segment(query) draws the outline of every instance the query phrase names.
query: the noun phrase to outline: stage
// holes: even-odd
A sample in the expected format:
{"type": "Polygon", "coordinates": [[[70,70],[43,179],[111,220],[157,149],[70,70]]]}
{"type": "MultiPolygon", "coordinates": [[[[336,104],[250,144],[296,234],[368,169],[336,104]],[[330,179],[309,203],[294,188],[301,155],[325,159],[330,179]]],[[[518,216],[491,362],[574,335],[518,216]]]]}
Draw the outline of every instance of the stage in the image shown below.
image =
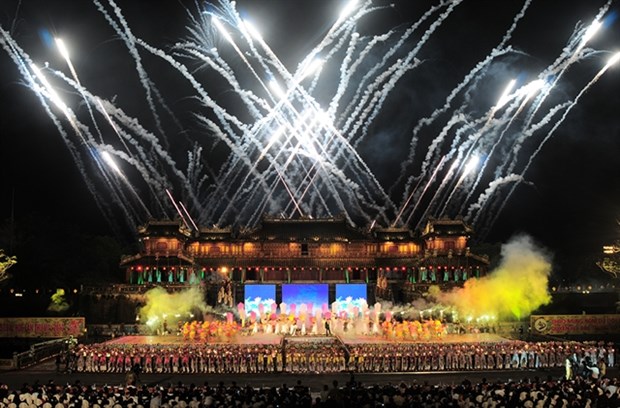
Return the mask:
{"type": "MultiPolygon", "coordinates": [[[[286,336],[269,333],[260,333],[249,335],[238,335],[226,341],[219,341],[215,340],[206,342],[204,344],[237,344],[244,345],[256,344],[267,345],[279,344],[284,340],[291,342],[323,342],[329,339],[338,339],[346,345],[369,344],[410,344],[419,343],[440,344],[469,343],[498,343],[512,341],[496,334],[488,333],[464,334],[449,334],[433,340],[420,340],[392,339],[376,336],[286,336]]],[[[107,341],[107,345],[172,345],[182,346],[193,344],[202,344],[200,341],[190,341],[179,335],[137,335],[135,336],[123,336],[107,341]]]]}

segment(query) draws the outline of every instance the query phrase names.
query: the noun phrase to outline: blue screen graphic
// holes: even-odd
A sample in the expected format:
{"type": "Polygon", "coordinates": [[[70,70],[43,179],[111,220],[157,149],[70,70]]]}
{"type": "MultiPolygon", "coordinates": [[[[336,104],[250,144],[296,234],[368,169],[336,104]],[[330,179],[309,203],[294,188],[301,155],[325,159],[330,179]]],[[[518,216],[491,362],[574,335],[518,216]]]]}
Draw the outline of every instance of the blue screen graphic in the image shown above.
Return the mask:
{"type": "Polygon", "coordinates": [[[338,310],[347,310],[353,307],[358,307],[361,311],[366,304],[367,305],[367,284],[336,284],[336,301],[338,310]]]}
{"type": "Polygon", "coordinates": [[[295,304],[298,312],[302,304],[312,303],[314,311],[320,311],[323,304],[328,304],[328,284],[282,284],[282,302],[287,304],[290,311],[290,305],[295,304]]]}
{"type": "Polygon", "coordinates": [[[275,302],[276,287],[272,284],[246,284],[244,287],[244,300],[246,313],[248,314],[252,311],[258,312],[259,308],[259,304],[263,304],[266,310],[270,310],[271,304],[275,302]]]}
{"type": "Polygon", "coordinates": [[[349,297],[353,299],[357,299],[361,298],[367,300],[367,284],[336,284],[336,299],[345,299],[349,297]]]}

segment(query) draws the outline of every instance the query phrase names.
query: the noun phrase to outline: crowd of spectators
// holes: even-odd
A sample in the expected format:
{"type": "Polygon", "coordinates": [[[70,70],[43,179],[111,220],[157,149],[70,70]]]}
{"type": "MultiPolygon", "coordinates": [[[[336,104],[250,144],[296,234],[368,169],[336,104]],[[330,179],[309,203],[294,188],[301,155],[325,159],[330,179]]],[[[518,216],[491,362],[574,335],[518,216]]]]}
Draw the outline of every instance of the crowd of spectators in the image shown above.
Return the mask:
{"type": "Polygon", "coordinates": [[[596,380],[580,377],[570,380],[549,378],[542,380],[537,377],[530,380],[502,382],[489,382],[485,380],[475,383],[465,380],[457,385],[431,385],[427,383],[401,383],[397,385],[366,385],[356,381],[352,375],[350,381],[341,386],[335,381],[319,390],[312,390],[299,380],[295,386],[265,387],[238,386],[235,382],[227,386],[222,382],[216,385],[175,384],[123,385],[84,385],[79,382],[60,386],[54,383],[25,385],[20,390],[11,390],[0,384],[0,406],[10,408],[179,408],[222,407],[248,408],[307,407],[352,407],[361,408],[384,407],[516,407],[538,408],[549,407],[567,408],[572,407],[620,407],[619,383],[617,379],[600,378],[596,380]]]}

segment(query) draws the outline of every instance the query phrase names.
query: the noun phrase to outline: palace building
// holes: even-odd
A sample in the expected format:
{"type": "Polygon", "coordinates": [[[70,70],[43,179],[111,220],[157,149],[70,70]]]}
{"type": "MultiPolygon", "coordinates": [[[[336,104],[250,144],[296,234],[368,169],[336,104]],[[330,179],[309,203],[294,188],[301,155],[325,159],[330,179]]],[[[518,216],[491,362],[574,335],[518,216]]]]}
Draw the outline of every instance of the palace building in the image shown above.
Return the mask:
{"type": "Polygon", "coordinates": [[[282,285],[320,283],[329,285],[330,294],[338,284],[351,283],[366,284],[369,303],[378,298],[398,302],[412,301],[432,285],[447,287],[460,285],[469,278],[486,275],[489,263],[488,257],[473,254],[468,245],[472,229],[461,219],[430,219],[421,231],[417,232],[404,228],[376,228],[364,230],[351,227],[344,217],[322,218],[282,218],[265,216],[255,229],[243,229],[221,228],[216,226],[191,229],[181,221],[150,221],[139,228],[140,250],[137,254],[122,257],[121,264],[128,285],[147,288],[156,285],[175,287],[197,284],[212,286],[225,281],[230,304],[243,300],[243,290],[246,285],[269,284],[276,286],[279,297],[282,285]]]}

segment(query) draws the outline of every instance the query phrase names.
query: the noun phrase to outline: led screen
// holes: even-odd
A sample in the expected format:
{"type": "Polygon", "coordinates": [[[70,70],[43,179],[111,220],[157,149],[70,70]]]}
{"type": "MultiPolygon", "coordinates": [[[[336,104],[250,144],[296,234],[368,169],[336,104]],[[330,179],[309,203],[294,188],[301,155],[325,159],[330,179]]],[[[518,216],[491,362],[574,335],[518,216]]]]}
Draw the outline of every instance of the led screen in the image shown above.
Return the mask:
{"type": "Polygon", "coordinates": [[[307,305],[311,302],[315,312],[321,310],[323,304],[328,304],[328,284],[282,284],[282,302],[286,304],[289,307],[295,303],[296,311],[298,313],[302,305],[307,305]]]}
{"type": "Polygon", "coordinates": [[[275,285],[271,284],[246,284],[244,287],[244,301],[246,313],[248,314],[252,311],[258,312],[259,304],[263,304],[266,310],[270,310],[271,304],[275,303],[276,291],[275,285]]]}
{"type": "Polygon", "coordinates": [[[354,300],[359,299],[367,300],[367,284],[336,284],[336,301],[344,300],[350,297],[354,300]]]}
{"type": "Polygon", "coordinates": [[[353,307],[357,307],[362,311],[363,306],[367,305],[367,284],[336,284],[336,296],[337,310],[348,310],[353,307]]]}

